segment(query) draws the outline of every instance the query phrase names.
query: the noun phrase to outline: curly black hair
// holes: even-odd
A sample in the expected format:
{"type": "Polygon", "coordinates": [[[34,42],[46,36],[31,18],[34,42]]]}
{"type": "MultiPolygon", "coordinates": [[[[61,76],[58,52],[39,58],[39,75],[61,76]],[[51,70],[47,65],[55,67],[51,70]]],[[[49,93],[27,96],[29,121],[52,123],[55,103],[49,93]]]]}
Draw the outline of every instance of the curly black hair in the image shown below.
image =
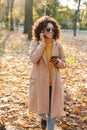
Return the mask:
{"type": "Polygon", "coordinates": [[[52,23],[54,27],[55,28],[54,33],[53,39],[56,39],[54,40],[59,39],[60,35],[60,26],[57,21],[53,18],[49,16],[44,16],[40,18],[34,23],[34,25],[32,27],[32,38],[35,39],[39,41],[40,39],[40,34],[43,30],[44,32],[44,30],[47,26],[48,23],[52,23]]]}

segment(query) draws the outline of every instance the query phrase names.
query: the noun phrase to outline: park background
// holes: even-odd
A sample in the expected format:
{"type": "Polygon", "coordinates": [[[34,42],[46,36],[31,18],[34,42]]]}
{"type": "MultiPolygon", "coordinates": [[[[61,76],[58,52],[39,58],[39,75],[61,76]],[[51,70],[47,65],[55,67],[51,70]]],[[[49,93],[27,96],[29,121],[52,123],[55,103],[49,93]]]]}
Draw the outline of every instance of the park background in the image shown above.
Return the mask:
{"type": "Polygon", "coordinates": [[[46,15],[51,16],[57,20],[61,26],[61,36],[60,41],[63,45],[66,56],[67,68],[61,71],[62,75],[62,79],[64,84],[65,108],[66,116],[59,120],[56,120],[56,124],[55,129],[58,130],[87,130],[87,0],[66,0],[66,4],[63,0],[0,0],[0,129],[3,130],[41,130],[40,123],[40,118],[37,114],[28,112],[28,98],[29,78],[32,67],[32,63],[30,62],[28,53],[29,49],[30,42],[32,38],[31,33],[32,35],[32,26],[35,21],[39,18],[46,15]]]}

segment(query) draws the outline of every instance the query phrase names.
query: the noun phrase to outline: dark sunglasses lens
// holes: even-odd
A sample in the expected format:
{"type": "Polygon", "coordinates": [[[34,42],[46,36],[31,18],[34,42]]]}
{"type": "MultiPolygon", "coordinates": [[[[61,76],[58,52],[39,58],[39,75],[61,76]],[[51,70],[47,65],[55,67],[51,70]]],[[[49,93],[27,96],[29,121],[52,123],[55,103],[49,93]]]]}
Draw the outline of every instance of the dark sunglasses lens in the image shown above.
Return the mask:
{"type": "Polygon", "coordinates": [[[55,29],[53,28],[46,28],[46,31],[48,32],[52,31],[53,33],[55,29]]]}
{"type": "Polygon", "coordinates": [[[53,33],[55,30],[55,28],[52,28],[53,33]]]}
{"type": "Polygon", "coordinates": [[[46,28],[46,31],[49,32],[50,32],[50,28],[46,28]]]}

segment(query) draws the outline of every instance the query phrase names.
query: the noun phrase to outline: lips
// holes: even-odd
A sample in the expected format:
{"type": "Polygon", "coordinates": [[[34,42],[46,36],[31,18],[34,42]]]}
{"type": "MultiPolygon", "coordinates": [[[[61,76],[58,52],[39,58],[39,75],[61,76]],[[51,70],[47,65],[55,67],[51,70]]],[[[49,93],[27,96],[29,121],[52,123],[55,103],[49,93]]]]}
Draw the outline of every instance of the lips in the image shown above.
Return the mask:
{"type": "Polygon", "coordinates": [[[53,33],[49,33],[48,36],[53,36],[53,33]]]}

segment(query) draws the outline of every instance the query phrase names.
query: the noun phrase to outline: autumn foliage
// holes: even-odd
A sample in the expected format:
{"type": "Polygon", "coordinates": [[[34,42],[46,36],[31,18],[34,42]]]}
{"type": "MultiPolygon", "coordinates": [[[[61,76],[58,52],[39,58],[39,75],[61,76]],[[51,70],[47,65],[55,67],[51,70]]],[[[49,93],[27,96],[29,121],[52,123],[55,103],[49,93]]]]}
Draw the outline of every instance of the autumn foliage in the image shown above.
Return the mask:
{"type": "MultiPolygon", "coordinates": [[[[29,78],[32,66],[32,64],[29,59],[28,55],[29,43],[31,43],[27,40],[27,36],[22,34],[21,32],[9,32],[4,31],[0,32],[0,129],[3,128],[2,130],[31,130],[35,129],[36,130],[41,130],[40,123],[40,117],[36,114],[28,113],[28,96],[29,78]]],[[[65,107],[64,109],[66,113],[66,116],[59,120],[56,120],[56,130],[87,130],[87,39],[80,38],[62,37],[62,42],[66,54],[67,68],[61,71],[64,84],[65,107]]]]}

